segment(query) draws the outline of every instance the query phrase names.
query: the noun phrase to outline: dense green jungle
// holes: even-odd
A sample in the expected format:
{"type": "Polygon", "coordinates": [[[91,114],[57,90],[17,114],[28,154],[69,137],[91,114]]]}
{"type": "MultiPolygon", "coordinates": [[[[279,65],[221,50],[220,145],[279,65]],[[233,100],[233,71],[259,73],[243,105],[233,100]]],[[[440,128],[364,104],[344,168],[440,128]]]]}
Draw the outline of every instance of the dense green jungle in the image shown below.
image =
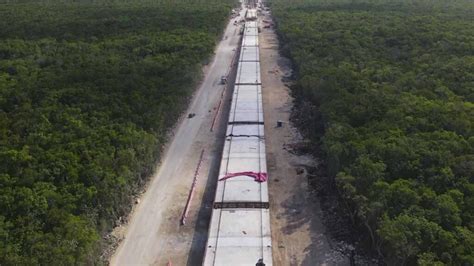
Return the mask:
{"type": "Polygon", "coordinates": [[[0,2],[0,265],[80,265],[101,263],[99,256],[104,243],[100,240],[114,225],[118,218],[129,212],[132,197],[146,182],[160,156],[160,152],[169,131],[185,108],[195,87],[201,76],[201,67],[208,62],[234,4],[233,0],[215,0],[197,1],[174,0],[174,1],[4,1],[0,2]]]}
{"type": "Polygon", "coordinates": [[[474,265],[474,1],[357,1],[322,1],[318,0],[298,1],[273,0],[271,4],[283,54],[292,60],[295,80],[292,89],[300,116],[304,116],[301,128],[310,141],[313,152],[321,154],[327,165],[327,175],[333,179],[344,211],[362,235],[366,235],[369,247],[389,265],[474,265]]]}

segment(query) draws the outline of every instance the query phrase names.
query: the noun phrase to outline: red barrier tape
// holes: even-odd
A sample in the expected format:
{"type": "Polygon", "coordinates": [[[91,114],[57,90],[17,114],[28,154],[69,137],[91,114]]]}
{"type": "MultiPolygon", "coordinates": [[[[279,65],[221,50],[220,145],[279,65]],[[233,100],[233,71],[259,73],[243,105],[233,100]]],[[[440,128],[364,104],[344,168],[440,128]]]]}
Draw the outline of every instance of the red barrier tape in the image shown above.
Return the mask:
{"type": "Polygon", "coordinates": [[[190,204],[192,200],[197,182],[197,179],[199,175],[199,171],[202,163],[204,152],[205,150],[203,149],[200,155],[200,158],[197,166],[195,172],[192,185],[189,193],[188,198],[186,203],[185,208],[182,214],[181,221],[181,225],[185,225],[187,216],[189,211],[190,204]]]}

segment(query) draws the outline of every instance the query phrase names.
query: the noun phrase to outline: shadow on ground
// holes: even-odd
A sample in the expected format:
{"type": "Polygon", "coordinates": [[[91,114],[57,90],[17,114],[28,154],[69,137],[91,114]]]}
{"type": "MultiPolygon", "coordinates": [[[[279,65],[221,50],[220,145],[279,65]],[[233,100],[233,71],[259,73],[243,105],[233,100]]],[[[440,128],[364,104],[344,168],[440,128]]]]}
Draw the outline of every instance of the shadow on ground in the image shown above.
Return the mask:
{"type": "MultiPolygon", "coordinates": [[[[224,98],[221,112],[219,116],[215,144],[216,149],[210,159],[212,159],[207,176],[207,180],[201,204],[197,217],[192,241],[187,263],[187,266],[202,265],[204,257],[208,235],[208,231],[212,212],[212,206],[214,199],[220,165],[227,127],[228,118],[230,110],[230,103],[233,92],[233,86],[229,86],[226,90],[224,98]]],[[[236,73],[236,65],[234,65],[229,76],[228,84],[234,84],[236,73]]],[[[238,59],[239,54],[235,55],[238,59]]]]}

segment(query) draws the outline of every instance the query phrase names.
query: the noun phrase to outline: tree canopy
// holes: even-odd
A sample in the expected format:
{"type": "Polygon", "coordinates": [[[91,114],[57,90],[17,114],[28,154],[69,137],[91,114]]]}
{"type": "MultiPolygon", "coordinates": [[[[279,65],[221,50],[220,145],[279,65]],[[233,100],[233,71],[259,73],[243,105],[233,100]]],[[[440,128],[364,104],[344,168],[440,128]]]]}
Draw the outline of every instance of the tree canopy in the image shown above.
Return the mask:
{"type": "Polygon", "coordinates": [[[98,259],[100,237],[112,227],[117,219],[129,211],[132,194],[145,183],[159,157],[160,150],[166,139],[166,134],[184,109],[201,73],[201,65],[209,60],[234,1],[203,1],[193,2],[176,1],[122,2],[80,2],[63,3],[22,1],[18,3],[0,4],[0,265],[49,265],[53,262],[66,265],[91,264],[98,259]]]}
{"type": "Polygon", "coordinates": [[[474,3],[470,1],[325,1],[316,0],[287,2],[275,0],[271,2],[283,53],[291,58],[296,74],[296,83],[293,88],[298,103],[309,102],[315,107],[303,115],[309,117],[302,129],[313,144],[313,149],[323,149],[329,173],[335,180],[342,200],[347,202],[348,212],[364,232],[371,236],[373,247],[383,254],[387,263],[393,265],[474,265],[474,257],[474,77],[474,3]]]}

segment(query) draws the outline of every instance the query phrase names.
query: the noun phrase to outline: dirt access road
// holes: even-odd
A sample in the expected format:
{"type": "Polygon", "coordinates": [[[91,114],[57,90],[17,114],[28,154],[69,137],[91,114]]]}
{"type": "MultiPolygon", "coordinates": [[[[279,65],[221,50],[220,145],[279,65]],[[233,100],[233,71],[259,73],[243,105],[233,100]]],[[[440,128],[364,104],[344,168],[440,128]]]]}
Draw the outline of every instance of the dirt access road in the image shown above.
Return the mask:
{"type": "MultiPolygon", "coordinates": [[[[110,265],[165,265],[170,261],[175,265],[197,265],[201,263],[207,238],[208,222],[211,211],[210,206],[213,198],[212,183],[216,183],[211,177],[217,177],[221,147],[218,136],[224,124],[220,123],[213,132],[209,132],[224,88],[220,83],[221,77],[228,71],[240,39],[239,31],[240,27],[233,24],[234,19],[230,19],[222,38],[215,51],[215,55],[211,64],[205,68],[205,77],[195,94],[186,114],[195,113],[193,118],[184,118],[179,122],[173,138],[164,152],[162,162],[158,167],[156,174],[152,177],[147,189],[130,215],[128,224],[114,230],[114,234],[118,239],[123,239],[110,261],[110,265]],[[198,182],[186,225],[180,227],[180,219],[188,194],[199,158],[202,149],[205,149],[198,182]]],[[[242,10],[240,17],[244,14],[242,10]]]]}

